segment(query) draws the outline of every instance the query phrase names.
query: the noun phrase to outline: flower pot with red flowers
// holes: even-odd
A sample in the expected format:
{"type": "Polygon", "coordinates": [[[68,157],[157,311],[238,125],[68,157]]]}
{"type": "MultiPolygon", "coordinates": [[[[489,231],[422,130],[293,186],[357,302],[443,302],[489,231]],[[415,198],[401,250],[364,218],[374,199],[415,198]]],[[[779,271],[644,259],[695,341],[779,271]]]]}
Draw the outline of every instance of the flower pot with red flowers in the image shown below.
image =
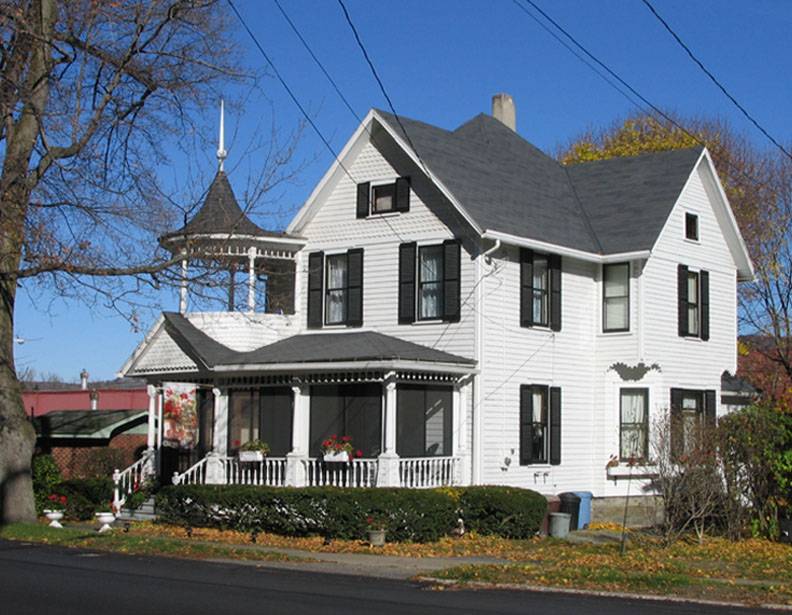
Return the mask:
{"type": "Polygon", "coordinates": [[[347,435],[339,437],[332,435],[322,442],[322,451],[323,461],[327,463],[349,463],[353,456],[355,450],[352,444],[352,437],[347,435]]]}
{"type": "Polygon", "coordinates": [[[61,529],[63,527],[60,522],[64,515],[64,511],[68,500],[66,496],[57,494],[50,494],[47,498],[49,502],[49,507],[43,511],[48,520],[50,520],[49,526],[55,528],[61,529]]]}

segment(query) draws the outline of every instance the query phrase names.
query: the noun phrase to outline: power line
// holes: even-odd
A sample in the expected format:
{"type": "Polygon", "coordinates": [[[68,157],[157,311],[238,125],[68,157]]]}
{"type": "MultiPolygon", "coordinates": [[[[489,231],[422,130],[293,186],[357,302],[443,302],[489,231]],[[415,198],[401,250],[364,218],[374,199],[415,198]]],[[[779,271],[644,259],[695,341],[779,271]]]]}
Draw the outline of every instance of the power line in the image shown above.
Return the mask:
{"type": "Polygon", "coordinates": [[[767,131],[736,99],[702,62],[682,40],[678,34],[674,31],[668,23],[657,11],[648,0],[642,0],[645,5],[684,50],[694,63],[696,63],[703,72],[761,133],[766,137],[781,151],[792,160],[792,155],[774,138],[767,131]]]}
{"type": "MultiPolygon", "coordinates": [[[[544,11],[532,0],[513,0],[514,4],[524,12],[535,19],[529,10],[521,2],[526,2],[538,12],[549,22],[559,30],[570,41],[587,56],[625,87],[648,107],[697,143],[705,148],[708,144],[698,136],[692,133],[671,116],[659,108],[641,94],[614,71],[595,56],[558,23],[544,11]]],[[[722,161],[732,169],[759,187],[765,187],[762,182],[750,176],[742,169],[738,167],[726,158],[722,161]]],[[[636,107],[645,112],[644,108],[634,102],[636,107]]]]}
{"type": "Polygon", "coordinates": [[[417,149],[411,139],[403,124],[399,115],[396,110],[372,61],[365,47],[346,7],[343,0],[337,0],[340,6],[347,22],[352,31],[356,41],[381,91],[386,100],[391,111],[392,112],[408,143],[418,159],[426,174],[431,178],[431,175],[425,165],[417,149]]]}
{"type": "Polygon", "coordinates": [[[344,95],[335,81],[321,62],[284,9],[278,0],[273,0],[279,10],[293,31],[332,86],[347,108],[360,124],[362,120],[344,95]]]}

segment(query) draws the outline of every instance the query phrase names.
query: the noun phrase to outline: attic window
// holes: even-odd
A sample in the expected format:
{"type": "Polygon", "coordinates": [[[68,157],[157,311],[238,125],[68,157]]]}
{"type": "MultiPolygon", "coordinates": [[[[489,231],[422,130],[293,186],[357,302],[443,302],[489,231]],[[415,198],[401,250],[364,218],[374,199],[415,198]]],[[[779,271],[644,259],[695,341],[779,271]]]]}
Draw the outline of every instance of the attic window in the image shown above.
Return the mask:
{"type": "Polygon", "coordinates": [[[372,186],[371,182],[360,183],[357,187],[357,196],[356,217],[360,219],[382,214],[397,212],[408,212],[410,197],[410,181],[408,177],[399,177],[393,182],[377,184],[372,186]]]}
{"type": "Polygon", "coordinates": [[[391,212],[395,207],[395,190],[396,186],[396,183],[386,184],[372,187],[372,214],[391,212]]]}
{"type": "Polygon", "coordinates": [[[690,213],[685,213],[685,238],[691,240],[698,241],[699,237],[698,215],[690,213]]]}

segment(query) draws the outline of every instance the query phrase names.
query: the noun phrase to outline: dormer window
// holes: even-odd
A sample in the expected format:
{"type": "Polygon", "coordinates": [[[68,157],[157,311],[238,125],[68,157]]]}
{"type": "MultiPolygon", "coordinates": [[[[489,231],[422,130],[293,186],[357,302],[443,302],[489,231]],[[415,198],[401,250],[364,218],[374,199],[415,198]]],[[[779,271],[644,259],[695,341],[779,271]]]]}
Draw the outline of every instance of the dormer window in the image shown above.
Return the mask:
{"type": "Polygon", "coordinates": [[[690,240],[697,241],[699,240],[699,232],[698,215],[690,213],[685,213],[685,237],[690,240]]]}
{"type": "Polygon", "coordinates": [[[361,218],[397,212],[409,212],[410,190],[410,181],[408,177],[399,177],[395,181],[387,182],[366,182],[357,185],[357,198],[356,217],[361,218]]]}

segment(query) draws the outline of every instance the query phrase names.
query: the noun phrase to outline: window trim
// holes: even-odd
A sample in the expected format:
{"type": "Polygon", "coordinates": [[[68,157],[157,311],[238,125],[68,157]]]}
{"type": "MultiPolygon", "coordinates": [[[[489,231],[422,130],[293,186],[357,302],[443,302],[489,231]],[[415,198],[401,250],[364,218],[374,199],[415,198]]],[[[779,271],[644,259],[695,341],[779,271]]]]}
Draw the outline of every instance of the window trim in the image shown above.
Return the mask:
{"type": "MultiPolygon", "coordinates": [[[[538,391],[542,392],[543,407],[539,416],[544,419],[538,423],[534,420],[526,421],[523,420],[522,412],[520,412],[519,423],[520,428],[519,433],[519,466],[550,465],[550,386],[538,384],[527,384],[520,387],[520,395],[522,395],[522,390],[526,389],[530,390],[531,397],[538,391]],[[542,458],[538,459],[533,457],[533,446],[530,447],[531,457],[526,459],[525,463],[523,462],[522,451],[522,430],[524,426],[530,424],[532,428],[537,424],[543,426],[543,431],[542,458]]],[[[532,419],[534,414],[532,401],[532,419]]]]}
{"type": "Polygon", "coordinates": [[[444,286],[445,274],[445,266],[444,243],[438,244],[417,245],[416,271],[416,322],[437,321],[442,321],[444,312],[445,302],[445,290],[444,286]],[[423,281],[422,276],[421,257],[422,251],[433,249],[439,251],[440,267],[441,267],[439,279],[431,281],[423,281]],[[434,315],[425,317],[421,316],[422,299],[421,288],[425,285],[434,285],[439,288],[438,295],[438,313],[434,315]]]}
{"type": "Polygon", "coordinates": [[[644,465],[648,464],[649,460],[649,388],[645,387],[625,387],[619,389],[619,462],[626,462],[630,460],[622,457],[623,435],[623,427],[625,423],[623,419],[623,393],[638,393],[642,394],[644,402],[644,419],[643,424],[637,423],[626,423],[632,426],[642,425],[644,434],[642,446],[643,448],[643,456],[632,460],[639,464],[644,465]]]}
{"type": "Polygon", "coordinates": [[[698,215],[692,212],[685,212],[684,232],[684,236],[686,240],[696,242],[700,242],[700,225],[699,223],[700,219],[698,215]],[[689,220],[693,220],[694,224],[694,235],[692,238],[689,234],[689,220]]]}
{"type": "Polygon", "coordinates": [[[348,282],[349,270],[349,260],[346,252],[332,254],[326,254],[324,261],[324,280],[325,286],[323,295],[324,307],[323,322],[324,326],[337,326],[347,324],[348,318],[348,312],[349,286],[348,282]],[[331,259],[338,259],[343,261],[345,270],[345,275],[346,283],[340,288],[330,287],[329,275],[330,271],[329,263],[331,259]],[[329,309],[330,303],[328,299],[331,292],[343,292],[343,319],[334,323],[329,321],[329,309]]]}
{"type": "Polygon", "coordinates": [[[369,198],[370,205],[369,210],[369,216],[375,216],[399,213],[399,211],[396,206],[396,180],[371,184],[369,198]],[[376,193],[378,189],[390,189],[391,205],[390,209],[380,210],[376,210],[376,193]]]}
{"type": "Polygon", "coordinates": [[[700,271],[695,271],[688,268],[686,282],[688,285],[688,291],[686,299],[686,307],[688,315],[687,322],[687,329],[685,333],[685,337],[697,338],[701,337],[701,281],[700,271]],[[691,278],[695,278],[696,302],[691,301],[689,291],[691,278]],[[695,308],[695,322],[696,330],[692,332],[690,313],[691,307],[695,308]]]}
{"type": "Polygon", "coordinates": [[[629,261],[621,263],[613,263],[603,264],[602,271],[602,329],[603,333],[622,333],[630,331],[631,317],[631,263],[629,261]],[[626,315],[626,327],[622,328],[607,328],[606,310],[606,302],[609,297],[606,296],[606,270],[610,268],[619,267],[624,267],[625,265],[627,269],[627,295],[615,297],[610,297],[610,299],[621,299],[626,298],[627,302],[626,315]]]}

